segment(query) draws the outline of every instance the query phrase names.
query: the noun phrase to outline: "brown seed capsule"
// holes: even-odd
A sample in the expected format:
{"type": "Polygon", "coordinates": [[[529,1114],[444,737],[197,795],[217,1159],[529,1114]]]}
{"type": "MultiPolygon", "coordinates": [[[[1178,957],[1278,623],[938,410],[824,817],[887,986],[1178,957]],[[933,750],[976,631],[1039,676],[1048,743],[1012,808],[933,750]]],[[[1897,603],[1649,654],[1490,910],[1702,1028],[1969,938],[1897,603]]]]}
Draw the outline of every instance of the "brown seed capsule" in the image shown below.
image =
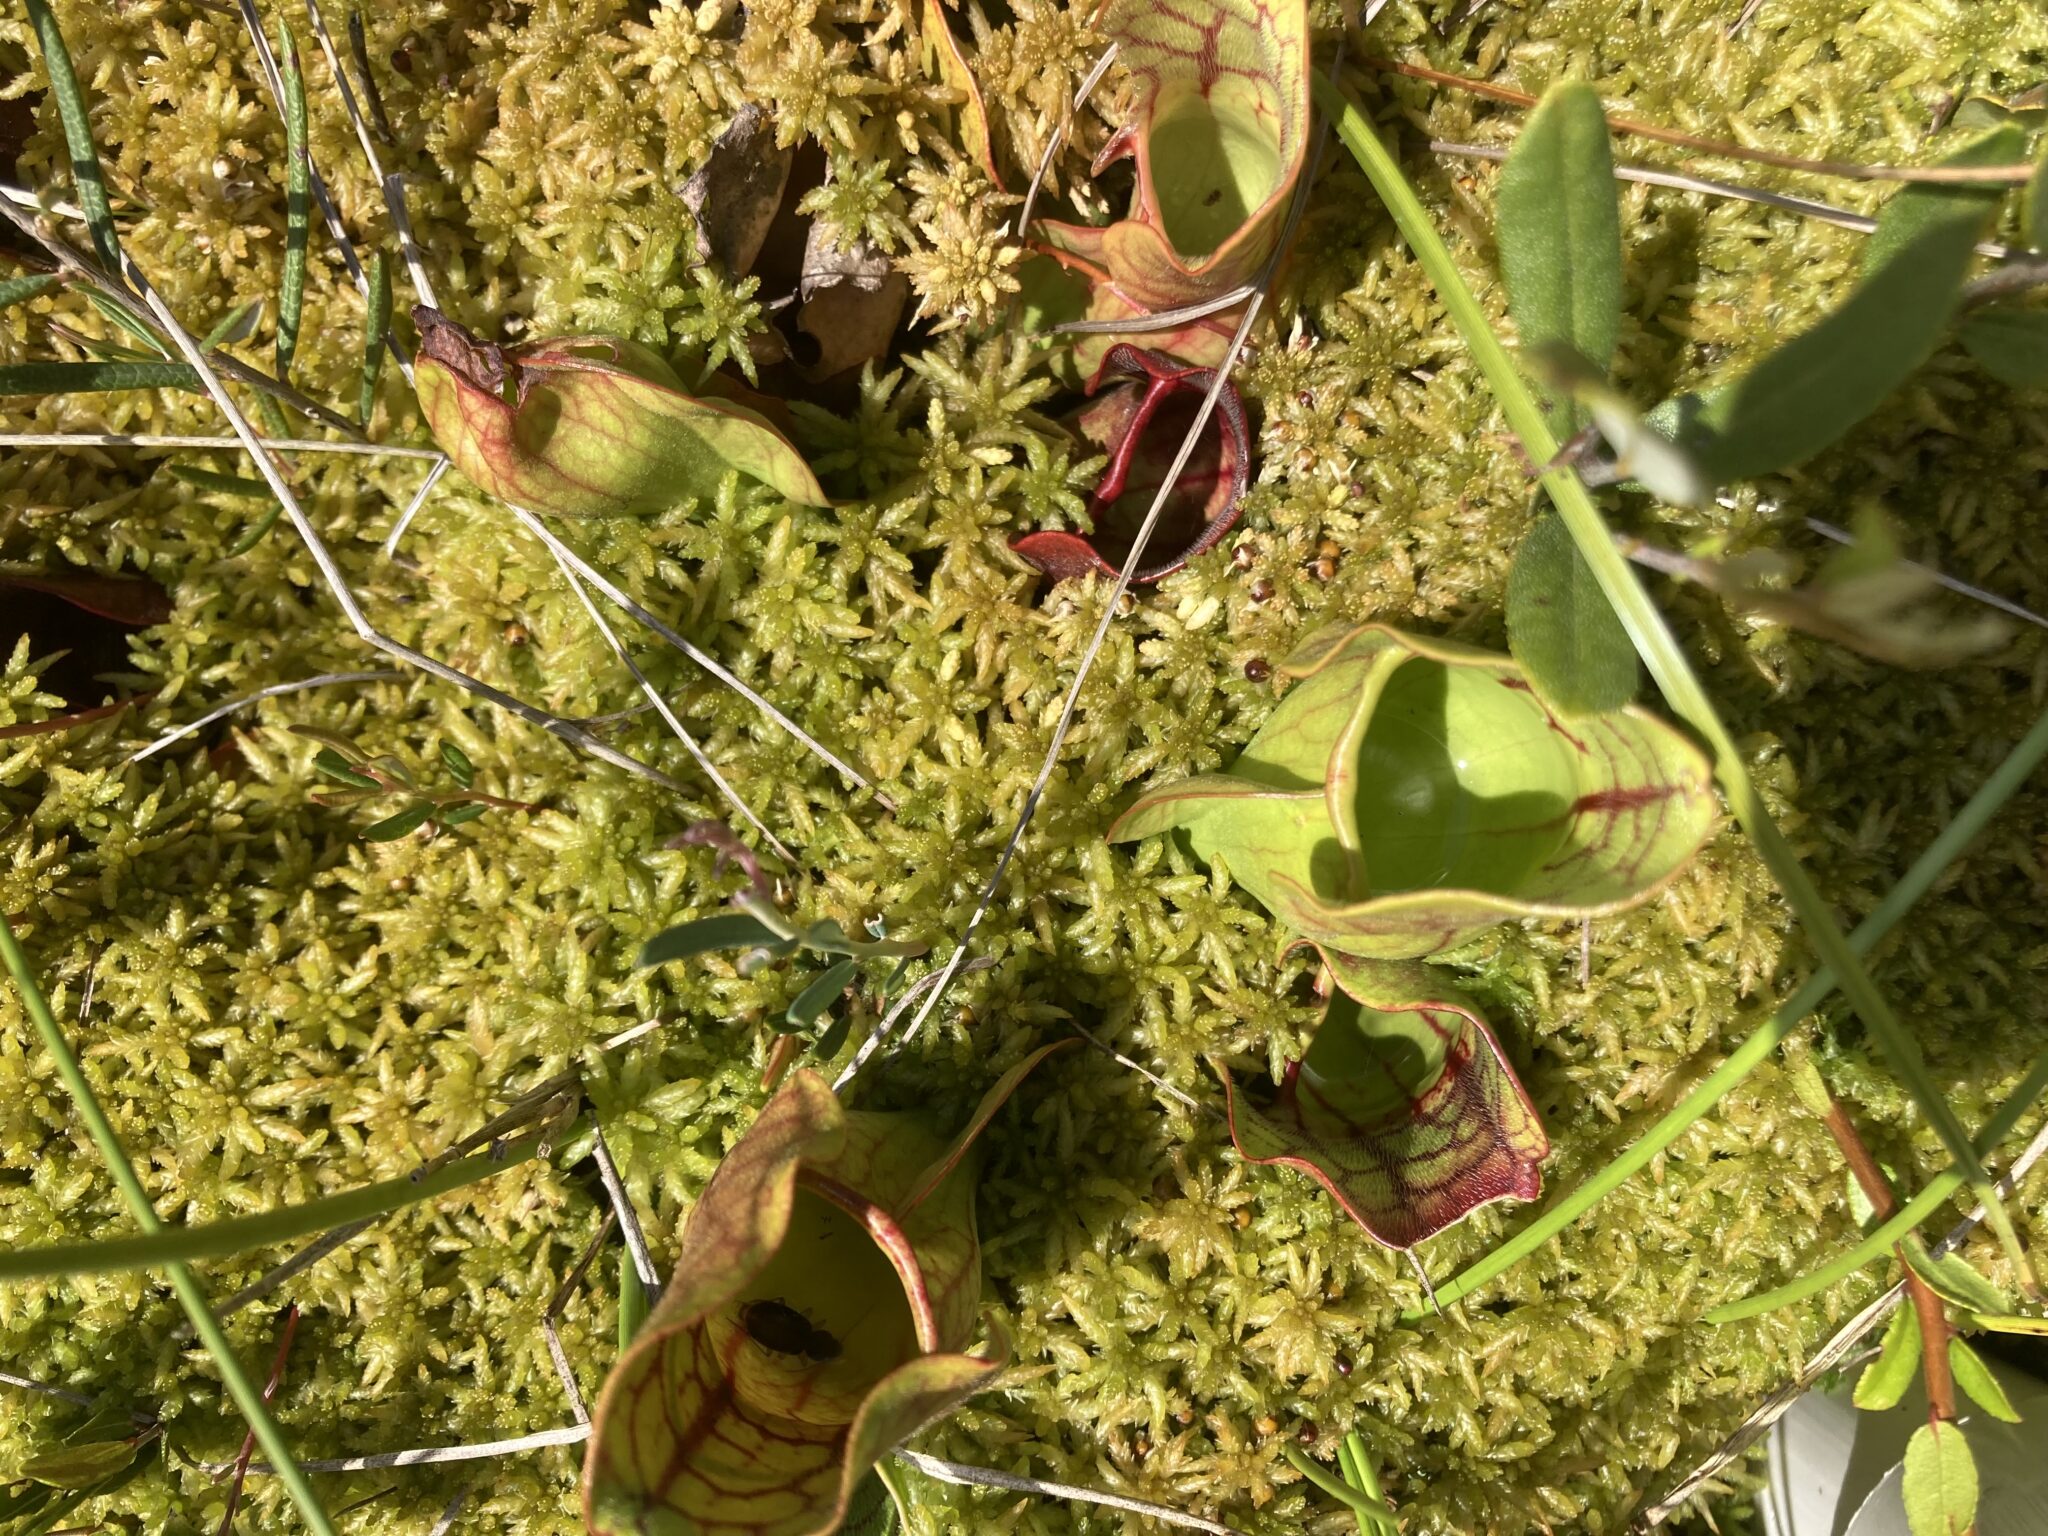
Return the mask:
{"type": "Polygon", "coordinates": [[[1240,570],[1249,569],[1257,558],[1257,548],[1252,542],[1248,541],[1234,546],[1232,553],[1233,564],[1240,570]]]}
{"type": "Polygon", "coordinates": [[[1308,390],[1302,390],[1297,393],[1297,404],[1304,409],[1312,408],[1315,402],[1315,398],[1312,392],[1308,390]]]}
{"type": "Polygon", "coordinates": [[[1233,1215],[1233,1219],[1238,1229],[1243,1230],[1251,1226],[1252,1216],[1249,1207],[1237,1207],[1233,1215]]]}
{"type": "Polygon", "coordinates": [[[1253,602],[1262,603],[1270,599],[1274,593],[1274,586],[1270,579],[1261,577],[1255,580],[1250,586],[1249,594],[1253,602]]]}
{"type": "Polygon", "coordinates": [[[1354,500],[1364,499],[1366,493],[1366,488],[1362,482],[1352,481],[1348,487],[1349,497],[1354,500]]]}
{"type": "Polygon", "coordinates": [[[1338,1374],[1343,1377],[1349,1377],[1355,1368],[1352,1360],[1347,1354],[1340,1352],[1333,1356],[1333,1365],[1338,1374]]]}
{"type": "Polygon", "coordinates": [[[1319,581],[1327,582],[1333,579],[1337,572],[1338,564],[1336,559],[1326,556],[1317,558],[1313,567],[1313,573],[1319,581]]]}
{"type": "Polygon", "coordinates": [[[1319,542],[1317,553],[1320,558],[1336,559],[1340,557],[1342,552],[1341,548],[1334,539],[1326,537],[1319,542]]]}
{"type": "Polygon", "coordinates": [[[1305,1447],[1313,1447],[1319,1439],[1319,1432],[1317,1426],[1312,1422],[1303,1421],[1297,1433],[1298,1442],[1305,1447]]]}
{"type": "Polygon", "coordinates": [[[1270,1415],[1260,1417],[1255,1423],[1255,1429],[1262,1438],[1267,1438],[1277,1433],[1279,1426],[1278,1421],[1270,1415]]]}
{"type": "Polygon", "coordinates": [[[1243,675],[1250,681],[1256,683],[1266,681],[1271,676],[1271,665],[1265,658],[1254,657],[1244,662],[1243,675]]]}
{"type": "Polygon", "coordinates": [[[1148,1456],[1151,1448],[1151,1443],[1147,1437],[1141,1434],[1135,1438],[1133,1445],[1133,1451],[1135,1458],[1141,1460],[1148,1456]]]}
{"type": "Polygon", "coordinates": [[[1175,1423],[1185,1427],[1194,1423],[1195,1417],[1191,1410],[1184,1408],[1174,1414],[1175,1423]]]}
{"type": "Polygon", "coordinates": [[[1127,590],[1119,596],[1117,607],[1119,615],[1126,616],[1134,612],[1137,605],[1137,601],[1134,595],[1127,590]]]}
{"type": "Polygon", "coordinates": [[[524,625],[514,621],[506,624],[502,636],[506,644],[514,646],[523,646],[530,642],[530,634],[524,625]]]}

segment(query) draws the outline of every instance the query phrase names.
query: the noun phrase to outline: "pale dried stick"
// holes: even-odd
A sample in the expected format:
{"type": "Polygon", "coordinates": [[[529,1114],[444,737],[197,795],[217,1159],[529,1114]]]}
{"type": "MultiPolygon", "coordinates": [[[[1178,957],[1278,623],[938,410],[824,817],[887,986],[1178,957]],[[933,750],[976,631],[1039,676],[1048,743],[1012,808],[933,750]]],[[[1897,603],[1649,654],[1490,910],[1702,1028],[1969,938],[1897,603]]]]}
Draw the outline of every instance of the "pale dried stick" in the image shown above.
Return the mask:
{"type": "MultiPolygon", "coordinates": [[[[443,1447],[430,1447],[322,1460],[300,1460],[299,1465],[302,1471],[330,1473],[354,1472],[423,1465],[438,1465],[514,1455],[537,1449],[581,1443],[589,1438],[592,1428],[587,1422],[500,1440],[443,1447]]],[[[275,1470],[267,1463],[255,1462],[247,1468],[248,1475],[271,1475],[275,1470]]],[[[201,1464],[202,1470],[217,1472],[229,1470],[231,1463],[201,1464]]]]}
{"type": "Polygon", "coordinates": [[[684,726],[659,691],[634,660],[596,604],[578,573],[558,553],[555,560],[563,576],[618,659],[626,666],[645,697],[718,790],[730,807],[760,834],[785,862],[795,867],[797,856],[771,831],[738,794],[691,732],[684,726]]]}
{"type": "Polygon", "coordinates": [[[600,1174],[619,1224],[620,1231],[646,1295],[650,1309],[659,1300],[662,1286],[629,1193],[625,1188],[600,1126],[594,1126],[594,1154],[600,1174]]]}
{"type": "Polygon", "coordinates": [[[616,1223],[616,1213],[608,1210],[597,1232],[559,1285],[543,1316],[543,1331],[552,1358],[574,1418],[580,1423],[589,1423],[589,1414],[573,1369],[560,1338],[556,1322],[573,1291],[616,1223]]]}
{"type": "Polygon", "coordinates": [[[948,1461],[901,1449],[895,1452],[896,1459],[940,1481],[965,1486],[983,1486],[1104,1506],[1156,1519],[1169,1524],[1207,1532],[1214,1536],[1241,1536],[1233,1527],[1167,1506],[1125,1496],[948,1461]]]}
{"type": "Polygon", "coordinates": [[[799,742],[854,785],[871,791],[882,806],[893,812],[896,804],[857,770],[822,745],[735,674],[626,594],[622,589],[557,536],[532,512],[513,503],[503,503],[514,516],[556,555],[617,606],[726,685],[743,696],[799,742]]]}
{"type": "Polygon", "coordinates": [[[393,526],[382,547],[382,553],[387,557],[394,556],[402,536],[427,501],[440,480],[452,463],[444,456],[440,457],[393,526]]]}
{"type": "Polygon", "coordinates": [[[399,679],[406,675],[397,669],[329,673],[260,689],[216,707],[197,719],[165,733],[124,759],[123,766],[139,762],[161,751],[175,742],[202,730],[211,723],[268,698],[278,697],[332,685],[399,679]]]}
{"type": "Polygon", "coordinates": [[[1021,240],[1026,237],[1041,187],[1050,170],[1052,162],[1071,130],[1072,118],[1079,113],[1118,55],[1120,44],[1111,42],[1084,79],[1073,97],[1068,118],[1054,126],[1024,199],[1016,226],[1016,237],[1021,240]]]}
{"type": "Polygon", "coordinates": [[[318,42],[335,78],[343,105],[354,127],[370,170],[379,183],[419,301],[431,307],[439,308],[410,223],[402,180],[395,172],[387,176],[382,167],[371,134],[316,0],[306,0],[306,9],[318,42]]]}

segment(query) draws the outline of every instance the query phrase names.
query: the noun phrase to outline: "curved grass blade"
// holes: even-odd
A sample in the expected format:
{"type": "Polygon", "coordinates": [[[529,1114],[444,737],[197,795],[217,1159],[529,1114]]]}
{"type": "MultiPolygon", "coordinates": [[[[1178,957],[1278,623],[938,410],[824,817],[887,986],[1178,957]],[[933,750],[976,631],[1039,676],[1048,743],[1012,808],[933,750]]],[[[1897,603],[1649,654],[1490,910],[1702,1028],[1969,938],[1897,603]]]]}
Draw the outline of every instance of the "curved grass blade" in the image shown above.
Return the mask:
{"type": "MultiPolygon", "coordinates": [[[[1669,626],[1614,543],[1600,511],[1575,473],[1551,468],[1541,481],[1668,703],[1708,742],[1724,792],[1812,943],[1953,1159],[1965,1170],[2017,1274],[2033,1273],[2011,1220],[1961,1123],[1924,1066],[1917,1044],[1878,990],[1753,785],[1742,754],[1712,705],[1669,626]]],[[[1447,247],[1396,162],[1383,146],[1367,117],[1340,87],[1318,75],[1313,88],[1434,285],[1533,463],[1554,461],[1559,448],[1539,406],[1524,385],[1447,247]]],[[[1949,186],[1939,192],[1967,197],[1969,192],[1949,186]]]]}
{"type": "MultiPolygon", "coordinates": [[[[1668,403],[1680,442],[1692,447],[1714,484],[1780,471],[1813,455],[1848,433],[1932,355],[1955,309],[1976,245],[2003,195],[1997,187],[1913,185],[1887,202],[1864,254],[1863,277],[1847,301],[1812,328],[1778,348],[1732,385],[1668,403]]],[[[1994,129],[1941,163],[1952,166],[2003,164],[2018,154],[2024,135],[2011,125],[1994,129]]]]}
{"type": "Polygon", "coordinates": [[[1505,607],[1510,650],[1543,700],[1561,715],[1576,716],[1620,709],[1631,701],[1637,688],[1638,663],[1630,640],[1559,517],[1541,516],[1517,552],[1509,576],[1505,607]]]}
{"type": "Polygon", "coordinates": [[[52,94],[56,97],[71,163],[77,197],[103,265],[111,272],[120,271],[120,247],[105,186],[103,172],[91,132],[89,115],[62,32],[47,0],[25,0],[44,58],[52,94]]]}
{"type": "Polygon", "coordinates": [[[1398,1524],[1381,1503],[1326,1472],[1297,1447],[1289,1445],[1283,1447],[1283,1453],[1290,1464],[1307,1480],[1354,1511],[1362,1520],[1385,1532],[1399,1532],[1398,1524]]]}
{"type": "MultiPolygon", "coordinates": [[[[0,957],[13,977],[24,1008],[55,1064],[59,1075],[135,1221],[149,1235],[162,1229],[148,1196],[46,1001],[8,917],[0,912],[0,957]]],[[[193,1326],[216,1363],[223,1382],[283,1482],[313,1536],[336,1536],[331,1522],[254,1383],[244,1371],[199,1282],[182,1262],[166,1266],[170,1281],[193,1326]]]]}
{"type": "Polygon", "coordinates": [[[31,299],[58,287],[63,280],[60,274],[47,273],[26,275],[0,282],[0,311],[31,299]]]}
{"type": "Polygon", "coordinates": [[[385,1215],[414,1203],[432,1199],[497,1175],[537,1154],[542,1139],[528,1137],[416,1176],[407,1175],[318,1200],[194,1227],[156,1225],[144,1235],[13,1250],[0,1255],[0,1282],[175,1266],[194,1261],[225,1258],[385,1215]]]}
{"type": "MultiPolygon", "coordinates": [[[[1963,1186],[1967,1175],[1953,1167],[1937,1175],[1896,1213],[1846,1253],[1816,1271],[1775,1290],[1731,1303],[1706,1314],[1705,1321],[1717,1325],[1740,1320],[1793,1303],[1823,1290],[1866,1265],[1885,1256],[1963,1186]]],[[[1976,1146],[1987,1152],[2007,1136],[2048,1085],[2048,1056],[2042,1058],[1985,1127],[1976,1146]]]]}
{"type": "Polygon", "coordinates": [[[308,150],[308,113],[305,86],[296,41],[287,23],[280,22],[279,64],[283,87],[287,144],[287,239],[281,279],[276,350],[278,380],[288,382],[300,332],[306,274],[310,200],[310,162],[308,150]]]}
{"type": "Polygon", "coordinates": [[[172,362],[70,362],[55,361],[0,365],[0,396],[45,395],[164,388],[198,392],[202,387],[195,371],[187,364],[172,362]]]}
{"type": "Polygon", "coordinates": [[[270,499],[271,494],[267,485],[261,480],[214,471],[198,466],[174,463],[168,467],[173,478],[202,490],[214,493],[259,499],[270,499]]]}
{"type": "MultiPolygon", "coordinates": [[[[1605,373],[1619,336],[1621,314],[1622,242],[1608,127],[1597,92],[1584,83],[1566,83],[1550,90],[1515,142],[1501,172],[1497,194],[1498,241],[1509,306],[1524,352],[1548,344],[1567,344],[1605,373]]],[[[1563,438],[1576,429],[1578,413],[1568,397],[1551,400],[1545,412],[1554,433],[1563,438]]]]}

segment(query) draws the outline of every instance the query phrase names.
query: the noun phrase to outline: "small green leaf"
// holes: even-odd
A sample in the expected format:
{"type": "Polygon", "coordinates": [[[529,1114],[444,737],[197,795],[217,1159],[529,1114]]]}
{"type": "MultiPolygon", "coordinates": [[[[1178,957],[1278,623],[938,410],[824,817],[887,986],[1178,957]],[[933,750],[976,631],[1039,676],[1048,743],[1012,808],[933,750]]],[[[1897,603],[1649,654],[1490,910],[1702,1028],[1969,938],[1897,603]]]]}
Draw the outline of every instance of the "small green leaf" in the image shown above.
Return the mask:
{"type": "Polygon", "coordinates": [[[314,760],[314,767],[335,781],[355,787],[375,790],[382,787],[376,780],[354,770],[341,753],[331,747],[324,747],[314,760]]]}
{"type": "Polygon", "coordinates": [[[125,308],[94,289],[88,287],[81,290],[91,306],[116,327],[142,343],[147,350],[135,355],[142,359],[168,360],[170,354],[161,340],[125,308]]]}
{"type": "Polygon", "coordinates": [[[445,829],[460,826],[479,818],[489,807],[482,803],[473,801],[438,810],[433,819],[445,829]]]}
{"type": "Polygon", "coordinates": [[[436,808],[431,802],[417,802],[402,810],[363,829],[361,835],[364,840],[375,842],[395,841],[417,830],[433,817],[436,808]]]}
{"type": "Polygon", "coordinates": [[[836,963],[816,978],[789,1006],[786,1014],[787,1022],[797,1030],[806,1030],[839,998],[854,975],[859,963],[856,958],[847,958],[836,963]]]}
{"type": "Polygon", "coordinates": [[[201,352],[210,352],[220,346],[229,345],[246,338],[254,329],[260,318],[264,302],[260,299],[256,299],[230,309],[207,334],[201,343],[201,352]]]}
{"type": "Polygon", "coordinates": [[[778,936],[757,919],[744,913],[728,912],[694,920],[664,930],[643,944],[639,959],[640,966],[659,965],[717,950],[772,944],[778,936]]]}
{"type": "Polygon", "coordinates": [[[1961,1337],[1951,1337],[1949,1349],[1951,1372],[1958,1387],[1987,1414],[2006,1423],[2020,1423],[2021,1419],[2004,1390],[1981,1357],[1961,1337]]]}
{"type": "MultiPolygon", "coordinates": [[[[1752,478],[1798,464],[1838,440],[1871,413],[1931,355],[1949,321],[1983,230],[2004,193],[1996,186],[1973,184],[1911,184],[1891,197],[1864,252],[1863,277],[1849,299],[1817,324],[1779,347],[1743,377],[1702,397],[1674,401],[1659,409],[1677,421],[1680,441],[1691,443],[1715,484],[1752,478]]],[[[2024,138],[2019,128],[2007,127],[1990,132],[1940,163],[1946,166],[2005,164],[2016,158],[2024,138]]]]}
{"type": "MultiPolygon", "coordinates": [[[[1509,304],[1525,352],[1559,342],[1574,348],[1603,373],[1614,353],[1621,317],[1622,244],[1607,122],[1597,93],[1584,83],[1568,83],[1551,88],[1515,143],[1502,170],[1498,192],[1498,239],[1509,304]]],[[[1569,400],[1555,400],[1545,412],[1559,437],[1571,436],[1575,414],[1569,400]]]]}
{"type": "Polygon", "coordinates": [[[173,462],[168,470],[175,479],[207,491],[256,499],[270,499],[274,494],[263,480],[227,474],[197,466],[173,462]]]}
{"type": "Polygon", "coordinates": [[[45,62],[52,95],[56,98],[69,154],[79,206],[84,213],[102,264],[115,277],[120,274],[120,248],[104,183],[101,165],[91,132],[89,112],[59,25],[46,0],[25,0],[45,62]]]}
{"type": "Polygon", "coordinates": [[[853,1013],[849,1011],[836,1017],[825,1031],[814,1043],[812,1048],[819,1059],[828,1061],[839,1053],[849,1036],[853,1020],[853,1013]]]}
{"type": "Polygon", "coordinates": [[[475,771],[472,763],[455,743],[445,740],[441,744],[440,752],[442,760],[451,775],[461,787],[467,789],[473,785],[475,771]]]}
{"type": "Polygon", "coordinates": [[[1629,702],[1636,690],[1637,664],[1631,640],[1576,548],[1561,519],[1545,513],[1533,527],[1517,553],[1507,583],[1507,624],[1511,651],[1544,701],[1565,715],[1581,715],[1617,710],[1629,702]]]}
{"type": "Polygon", "coordinates": [[[20,1467],[18,1476],[56,1488],[73,1490],[84,1489],[125,1469],[135,1458],[139,1442],[132,1438],[75,1445],[29,1457],[20,1467]]]}
{"type": "Polygon", "coordinates": [[[250,526],[247,532],[226,551],[226,558],[235,558],[248,553],[260,544],[282,514],[283,504],[279,502],[274,504],[250,526]]]}
{"type": "Polygon", "coordinates": [[[1897,1406],[1917,1375],[1921,1363],[1922,1333],[1914,1307],[1906,1303],[1895,1310],[1885,1335],[1878,1358],[1865,1369],[1854,1388],[1853,1401],[1856,1407],[1868,1411],[1884,1411],[1897,1406]]]}
{"type": "Polygon", "coordinates": [[[2010,1304],[2000,1290],[1958,1254],[1949,1252],[1936,1259],[1916,1238],[1910,1238],[1901,1246],[1907,1261],[1916,1273],[1940,1296],[1965,1310],[1994,1313],[2005,1311],[2010,1304]]]}
{"type": "Polygon", "coordinates": [[[359,404],[359,418],[367,427],[373,414],[377,387],[386,354],[386,337],[390,326],[392,307],[392,288],[387,253],[380,249],[375,254],[368,272],[369,288],[366,306],[364,359],[359,404]]]}
{"type": "Polygon", "coordinates": [[[203,388],[194,369],[183,363],[141,361],[133,362],[33,362],[0,366],[0,396],[46,395],[163,388],[200,392],[203,388]]]}
{"type": "Polygon", "coordinates": [[[1953,1423],[1932,1422],[1917,1429],[1908,1444],[1904,1462],[1903,1499],[1912,1536],[1967,1536],[1974,1526],[1978,1501],[1978,1480],[1974,1461],[1960,1428],[1953,1423]]]}
{"type": "Polygon", "coordinates": [[[2024,388],[2048,387],[2048,310],[1995,306],[1973,311],[1962,323],[1957,334],[1966,351],[1988,373],[2007,385],[2024,388]]]}
{"type": "Polygon", "coordinates": [[[1971,1313],[1969,1323],[1974,1329],[2015,1335],[2048,1338],[2048,1319],[2002,1312],[1989,1313],[1971,1313]]]}
{"type": "Polygon", "coordinates": [[[0,311],[36,297],[57,287],[62,281],[62,275],[52,273],[27,275],[0,282],[0,311]]]}
{"type": "Polygon", "coordinates": [[[284,95],[283,112],[286,129],[287,184],[287,237],[280,286],[276,350],[278,379],[287,383],[300,332],[305,284],[310,202],[310,163],[308,153],[308,113],[306,95],[296,42],[288,25],[281,22],[278,54],[284,95]]]}
{"type": "Polygon", "coordinates": [[[292,734],[311,740],[331,749],[348,763],[358,767],[368,766],[371,760],[370,756],[348,737],[338,732],[311,725],[296,725],[289,728],[292,734]]]}
{"type": "Polygon", "coordinates": [[[899,1524],[896,1506],[880,1476],[872,1471],[856,1485],[835,1536],[894,1536],[899,1524]]]}

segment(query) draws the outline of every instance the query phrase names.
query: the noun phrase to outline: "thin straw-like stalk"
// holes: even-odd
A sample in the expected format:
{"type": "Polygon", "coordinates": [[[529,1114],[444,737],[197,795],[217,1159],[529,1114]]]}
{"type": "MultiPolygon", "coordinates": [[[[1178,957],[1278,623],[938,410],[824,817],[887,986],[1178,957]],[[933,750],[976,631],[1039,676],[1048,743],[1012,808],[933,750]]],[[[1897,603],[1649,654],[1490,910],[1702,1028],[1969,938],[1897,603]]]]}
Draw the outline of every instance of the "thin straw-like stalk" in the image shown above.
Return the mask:
{"type": "MultiPolygon", "coordinates": [[[[59,1075],[137,1225],[151,1235],[163,1228],[134,1168],[52,1012],[7,916],[0,912],[0,957],[13,977],[24,1008],[56,1066],[59,1075]]],[[[204,1290],[185,1263],[168,1264],[167,1273],[182,1307],[216,1364],[226,1388],[279,1473],[313,1536],[336,1536],[324,1508],[292,1456],[290,1448],[210,1308],[204,1290]]]]}
{"type": "MultiPolygon", "coordinates": [[[[1589,492],[1571,469],[1546,470],[1540,480],[1573,537],[1573,541],[1668,703],[1709,744],[1722,789],[1815,948],[1954,1160],[1966,1173],[1991,1212],[1991,1223],[2019,1275],[2031,1282],[2031,1265],[1965,1129],[1928,1074],[1916,1043],[1884,999],[1757,793],[1743,758],[1666,623],[1614,541],[1589,492]]],[[[1337,121],[1339,134],[1372,181],[1405,240],[1429,276],[1532,464],[1555,463],[1560,450],[1538,402],[1522,380],[1422,204],[1362,111],[1340,87],[1317,76],[1313,85],[1322,107],[1337,121]]]]}

